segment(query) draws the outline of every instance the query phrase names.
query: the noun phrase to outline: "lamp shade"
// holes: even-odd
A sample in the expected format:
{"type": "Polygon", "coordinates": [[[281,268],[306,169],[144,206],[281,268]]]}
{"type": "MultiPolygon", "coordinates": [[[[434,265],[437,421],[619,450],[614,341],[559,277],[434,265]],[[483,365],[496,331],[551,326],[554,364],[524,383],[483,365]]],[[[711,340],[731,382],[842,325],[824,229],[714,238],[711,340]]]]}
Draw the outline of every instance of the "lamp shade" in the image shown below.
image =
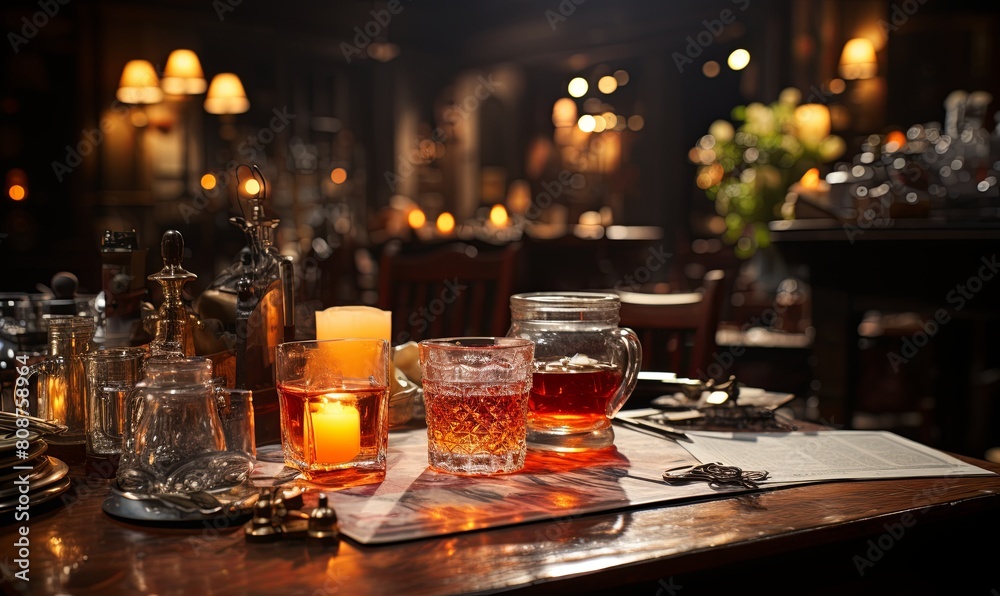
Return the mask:
{"type": "Polygon", "coordinates": [[[205,92],[207,85],[201,65],[196,53],[187,49],[176,49],[168,57],[161,84],[163,91],[170,95],[195,95],[205,92]]]}
{"type": "Polygon", "coordinates": [[[204,105],[206,111],[213,114],[236,114],[243,113],[249,110],[249,102],[239,77],[233,73],[221,73],[214,76],[208,89],[204,105]]]}
{"type": "Polygon", "coordinates": [[[874,46],[870,40],[863,38],[855,38],[848,41],[843,50],[840,61],[840,73],[843,78],[848,80],[873,78],[877,72],[877,60],[874,46]]]}
{"type": "Polygon", "coordinates": [[[163,98],[163,92],[160,87],[159,77],[151,63],[145,60],[131,60],[124,66],[116,96],[120,102],[131,104],[151,104],[160,102],[163,98]]]}

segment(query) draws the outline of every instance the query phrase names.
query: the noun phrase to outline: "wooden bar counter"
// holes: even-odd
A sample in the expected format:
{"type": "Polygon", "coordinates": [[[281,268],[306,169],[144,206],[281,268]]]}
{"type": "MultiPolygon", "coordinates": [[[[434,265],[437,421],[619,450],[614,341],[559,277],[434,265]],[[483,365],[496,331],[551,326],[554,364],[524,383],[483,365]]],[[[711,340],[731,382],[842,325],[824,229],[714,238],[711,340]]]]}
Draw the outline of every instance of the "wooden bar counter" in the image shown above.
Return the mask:
{"type": "MultiPolygon", "coordinates": [[[[516,591],[527,593],[579,593],[700,594],[739,589],[742,593],[851,594],[941,593],[994,595],[1000,592],[1000,553],[996,546],[1000,528],[1000,476],[962,477],[820,483],[691,502],[593,514],[394,544],[365,546],[344,538],[338,545],[325,547],[298,540],[259,544],[245,542],[241,521],[220,520],[187,528],[145,526],[118,520],[101,511],[108,489],[107,470],[71,452],[52,450],[51,454],[70,464],[73,487],[59,499],[32,507],[27,524],[6,517],[2,529],[3,592],[10,594],[316,594],[456,594],[516,591]],[[14,577],[20,527],[30,528],[29,583],[14,577]]],[[[962,457],[967,462],[1000,473],[1000,465],[962,457]]]]}

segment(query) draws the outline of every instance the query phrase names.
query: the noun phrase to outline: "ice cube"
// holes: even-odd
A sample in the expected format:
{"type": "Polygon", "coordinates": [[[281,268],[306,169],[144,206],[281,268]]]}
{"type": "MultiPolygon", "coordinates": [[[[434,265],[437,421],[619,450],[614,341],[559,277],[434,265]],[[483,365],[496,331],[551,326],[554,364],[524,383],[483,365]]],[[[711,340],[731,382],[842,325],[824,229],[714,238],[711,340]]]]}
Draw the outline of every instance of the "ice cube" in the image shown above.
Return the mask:
{"type": "Polygon", "coordinates": [[[591,358],[584,354],[577,353],[569,359],[569,364],[575,366],[591,366],[595,365],[599,363],[599,361],[591,358]]]}

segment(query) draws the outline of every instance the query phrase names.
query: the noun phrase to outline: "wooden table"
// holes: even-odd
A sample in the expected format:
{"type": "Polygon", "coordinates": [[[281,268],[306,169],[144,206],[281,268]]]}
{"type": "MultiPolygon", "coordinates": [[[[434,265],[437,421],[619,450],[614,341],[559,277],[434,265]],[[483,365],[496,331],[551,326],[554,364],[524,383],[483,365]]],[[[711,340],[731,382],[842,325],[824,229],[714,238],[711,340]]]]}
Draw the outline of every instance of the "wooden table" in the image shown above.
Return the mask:
{"type": "MultiPolygon", "coordinates": [[[[520,591],[527,593],[584,593],[699,594],[738,589],[743,593],[881,593],[996,594],[1000,587],[996,542],[1000,525],[1000,476],[843,482],[809,485],[696,502],[596,514],[382,546],[364,546],[345,540],[334,548],[298,542],[246,544],[240,522],[207,524],[187,529],[149,527],[115,520],[100,507],[108,492],[107,469],[53,446],[51,453],[70,463],[74,486],[65,497],[30,510],[30,584],[8,578],[3,585],[5,593],[56,594],[445,594],[520,591]]],[[[8,519],[0,531],[0,561],[16,572],[14,544],[20,524],[8,519]]],[[[1000,465],[963,458],[977,465],[1000,473],[1000,465]]]]}

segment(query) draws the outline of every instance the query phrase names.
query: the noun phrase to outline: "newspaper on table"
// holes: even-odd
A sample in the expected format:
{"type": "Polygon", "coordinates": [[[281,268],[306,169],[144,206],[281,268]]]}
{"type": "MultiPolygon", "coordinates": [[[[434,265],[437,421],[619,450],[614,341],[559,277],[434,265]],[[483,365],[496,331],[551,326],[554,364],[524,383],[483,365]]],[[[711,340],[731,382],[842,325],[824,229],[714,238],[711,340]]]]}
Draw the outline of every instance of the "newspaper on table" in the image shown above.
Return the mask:
{"type": "MultiPolygon", "coordinates": [[[[694,483],[674,486],[665,484],[661,476],[667,468],[715,461],[752,470],[767,470],[772,475],[759,486],[763,490],[804,483],[836,480],[993,474],[942,453],[887,432],[837,431],[774,433],[731,433],[689,432],[690,441],[681,443],[627,428],[616,427],[615,448],[592,452],[568,453],[529,451],[525,469],[515,474],[484,477],[468,477],[435,472],[427,467],[426,429],[418,428],[390,431],[387,476],[382,483],[326,492],[337,513],[342,534],[364,544],[389,543],[545,520],[575,519],[588,514],[654,504],[675,503],[749,492],[747,488],[694,483]]],[[[272,478],[287,475],[280,464],[262,464],[255,472],[255,482],[270,486],[272,478]]],[[[302,480],[294,481],[302,486],[311,486],[302,480]]]]}

